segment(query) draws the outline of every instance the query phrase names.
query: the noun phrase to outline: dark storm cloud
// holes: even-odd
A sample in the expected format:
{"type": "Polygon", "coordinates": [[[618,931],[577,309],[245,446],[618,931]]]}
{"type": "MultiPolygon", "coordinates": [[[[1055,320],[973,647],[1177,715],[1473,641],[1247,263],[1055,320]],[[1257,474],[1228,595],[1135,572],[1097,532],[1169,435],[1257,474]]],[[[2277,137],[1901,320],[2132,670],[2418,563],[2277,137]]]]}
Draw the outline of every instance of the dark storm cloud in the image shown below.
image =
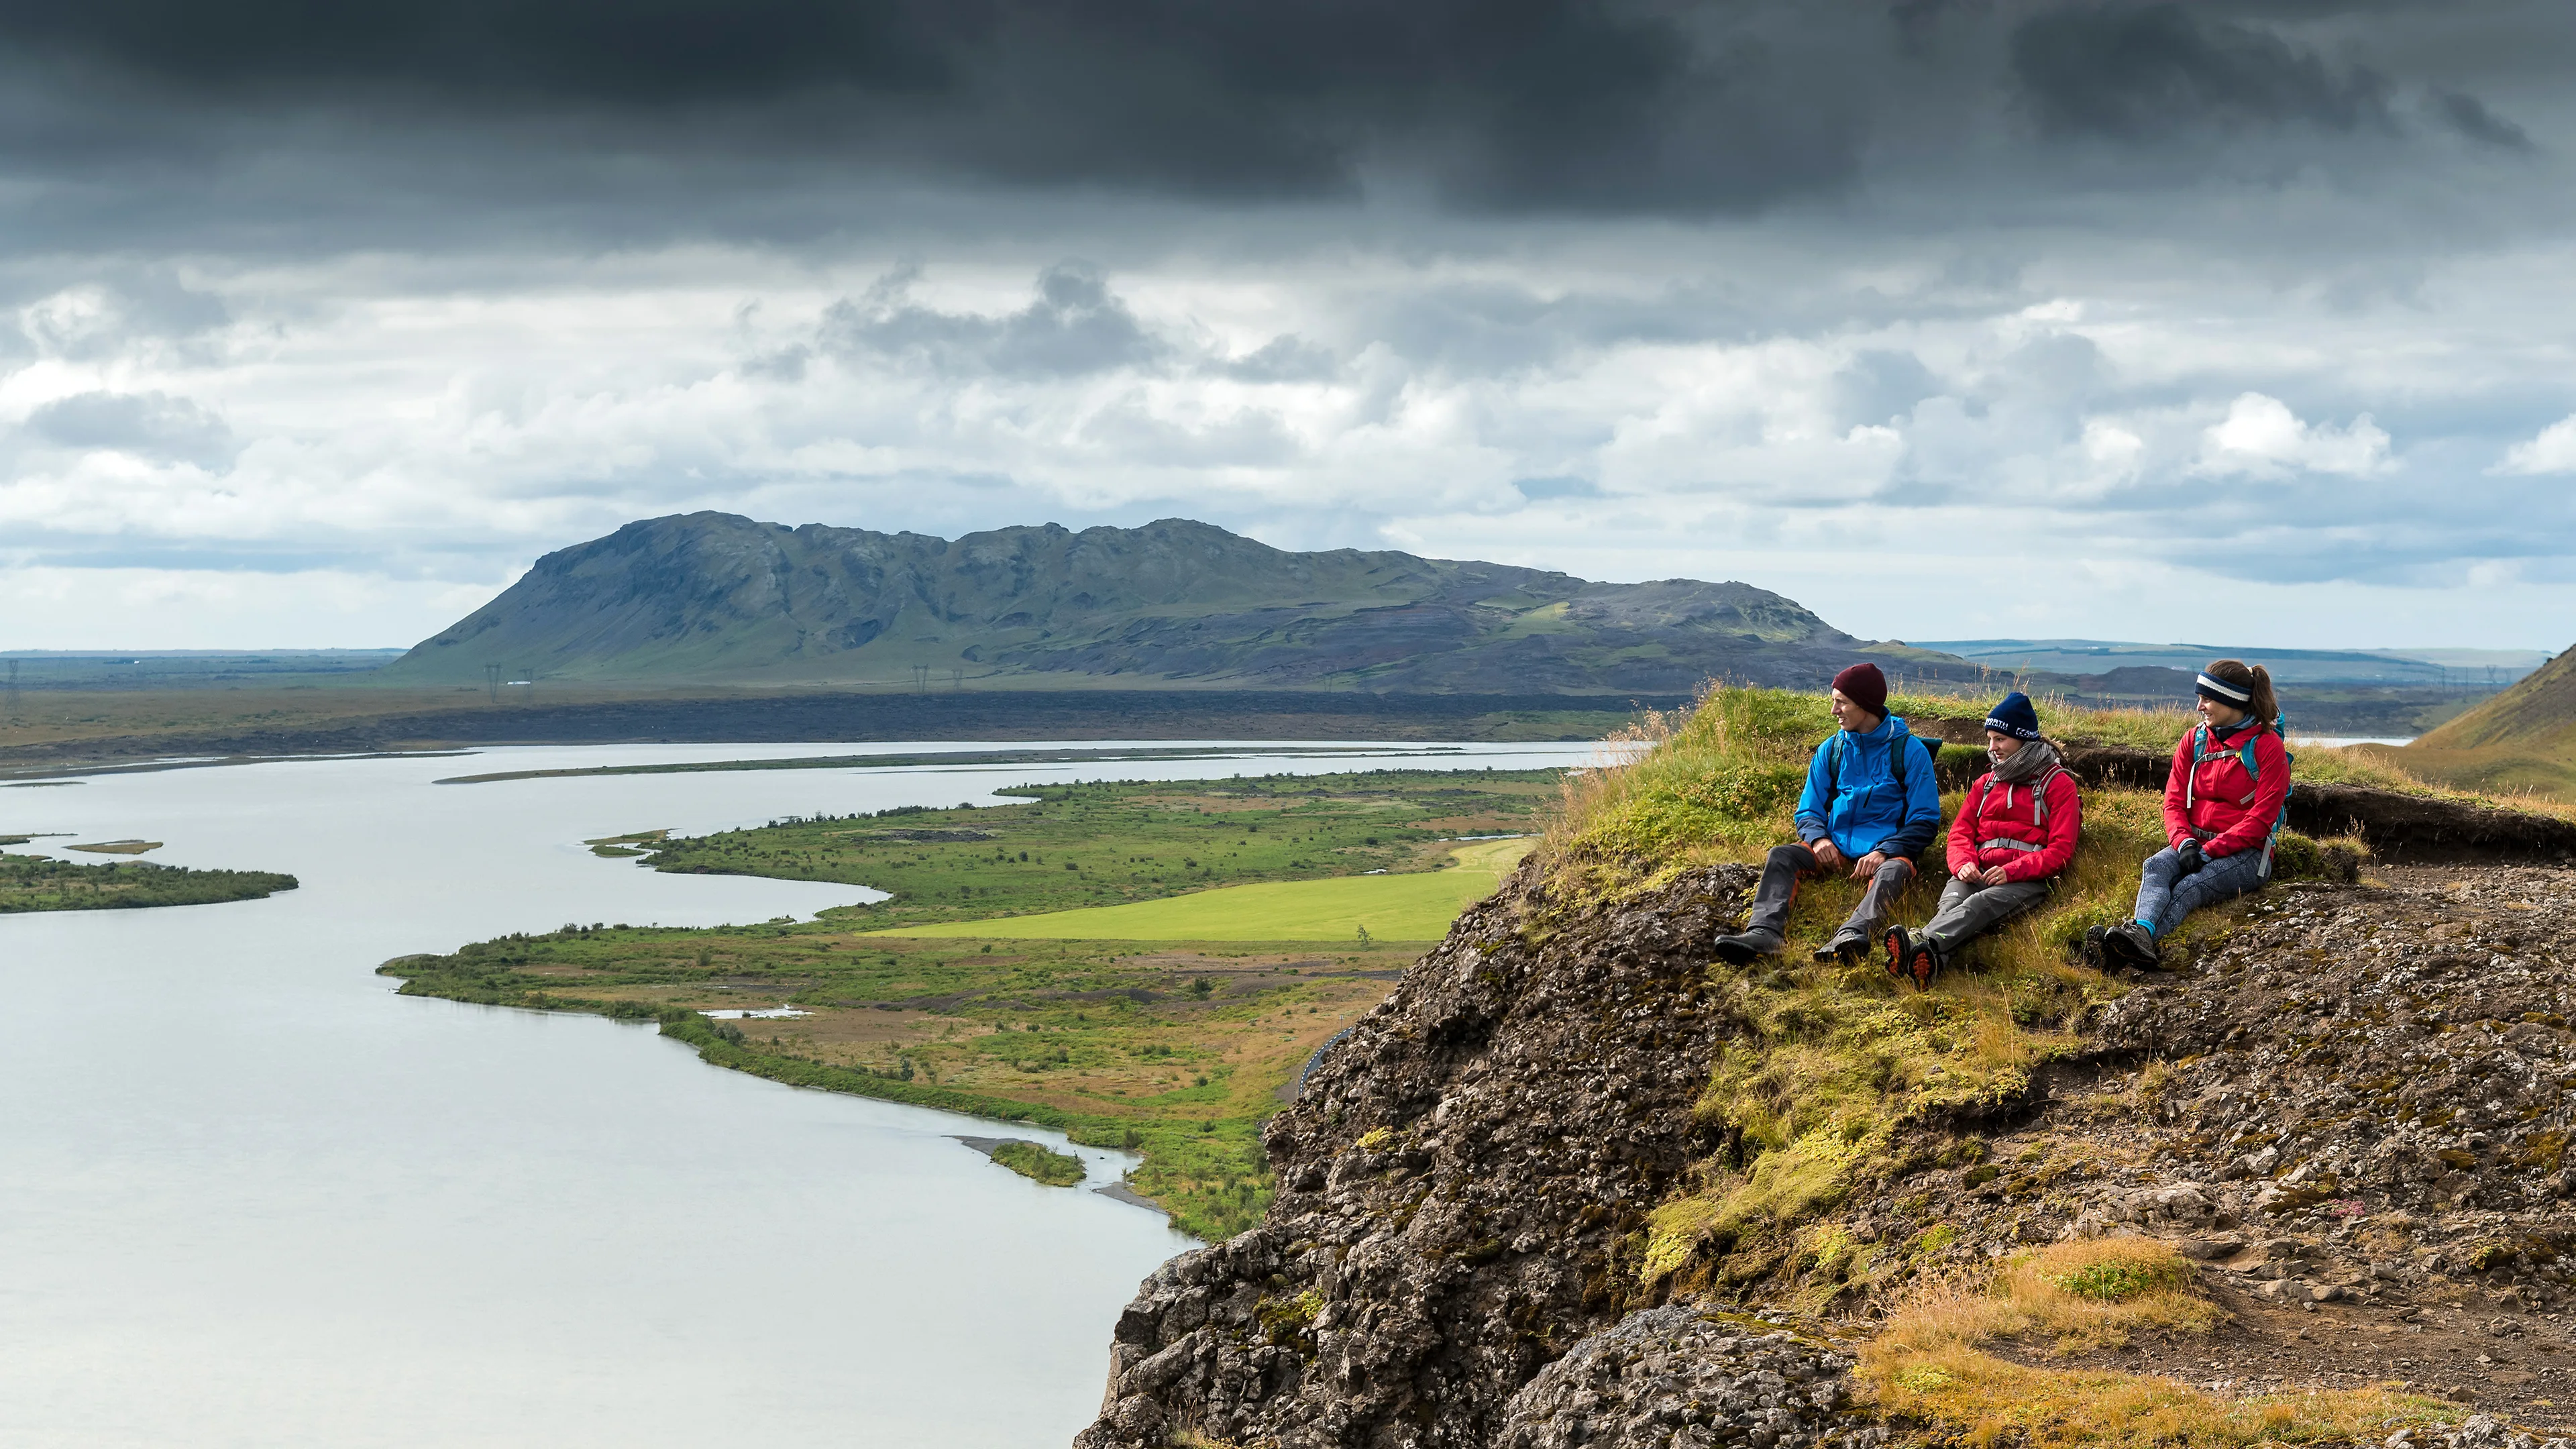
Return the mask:
{"type": "Polygon", "coordinates": [[[2519,126],[2496,115],[2475,97],[2457,91],[2439,91],[2433,98],[2436,112],[2445,123],[2469,139],[2506,150],[2526,152],[2535,149],[2529,135],[2519,126]]]}
{"type": "Polygon", "coordinates": [[[1365,165],[1395,163],[1426,174],[1443,195],[1472,206],[1723,208],[1830,184],[1851,168],[1853,135],[1845,117],[1796,110],[1764,7],[1606,5],[1582,0],[1421,0],[1393,7],[1348,0],[1097,0],[1067,5],[1011,0],[645,0],[473,0],[438,6],[335,6],[285,0],[220,7],[152,0],[66,6],[12,0],[0,7],[0,50],[182,106],[363,108],[414,121],[516,114],[551,120],[593,112],[621,121],[739,128],[765,147],[1024,182],[1112,182],[1215,195],[1321,196],[1352,192],[1365,165]]]}
{"type": "Polygon", "coordinates": [[[2272,33],[2170,4],[2141,7],[2079,6],[2032,18],[2015,30],[2011,43],[2012,73],[2045,131],[2133,140],[2154,138],[2213,125],[2229,128],[2302,122],[2332,131],[2394,130],[2390,79],[2365,66],[2339,66],[2272,33]]]}
{"type": "Polygon", "coordinates": [[[107,0],[70,6],[14,0],[0,6],[0,32],[15,47],[65,60],[93,62],[205,94],[332,93],[385,85],[451,98],[543,103],[568,99],[651,106],[769,94],[781,89],[831,83],[894,91],[936,92],[955,83],[944,52],[990,20],[990,8],[973,3],[929,5],[817,4],[804,0],[532,0],[472,0],[434,5],[342,5],[285,0],[214,6],[172,0],[107,0]]]}
{"type": "MultiPolygon", "coordinates": [[[[2553,27],[2508,7],[2236,0],[2184,6],[2057,0],[1910,0],[1869,6],[1782,0],[1320,0],[633,0],[460,0],[439,6],[0,0],[0,171],[52,186],[19,207],[22,243],[93,247],[102,236],[183,236],[224,250],[422,244],[514,219],[556,235],[611,234],[622,244],[687,234],[802,242],[921,215],[885,206],[886,187],[1045,193],[1080,204],[1143,194],[1197,203],[1419,199],[1458,214],[1727,215],[1848,193],[1893,155],[1886,179],[1974,205],[1959,185],[2042,187],[2026,158],[1980,150],[1990,119],[2020,108],[2047,134],[2151,145],[2193,128],[2385,139],[2396,134],[2395,87],[2437,128],[2507,148],[2522,134],[2494,109],[2482,53],[2529,56],[2553,27]],[[2470,12],[2484,28],[2440,76],[2403,75],[2410,50],[2374,42],[2422,14],[2470,12]]],[[[2188,184],[2188,169],[2132,178],[2130,186],[2188,184]]]]}

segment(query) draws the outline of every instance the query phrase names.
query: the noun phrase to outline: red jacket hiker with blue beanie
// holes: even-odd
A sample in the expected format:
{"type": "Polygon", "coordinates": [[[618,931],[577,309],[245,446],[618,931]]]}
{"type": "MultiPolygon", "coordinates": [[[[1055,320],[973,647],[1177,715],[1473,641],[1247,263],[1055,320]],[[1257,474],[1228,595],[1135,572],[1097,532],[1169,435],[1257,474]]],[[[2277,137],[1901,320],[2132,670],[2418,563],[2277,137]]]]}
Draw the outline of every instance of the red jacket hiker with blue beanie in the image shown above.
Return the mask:
{"type": "Polygon", "coordinates": [[[2043,881],[2058,875],[2071,861],[2080,837],[2082,805],[2075,777],[2060,768],[2048,773],[2041,784],[1998,782],[1990,773],[1971,786],[1950,831],[1946,859],[1954,876],[1971,866],[2001,869],[2008,881],[2043,881]]]}
{"type": "Polygon", "coordinates": [[[2062,765],[2056,746],[2042,736],[2031,700],[2019,691],[2008,694],[1984,720],[1991,769],[1969,786],[1950,832],[1946,857],[1951,873],[1931,919],[1917,931],[1893,925],[1882,936],[1889,973],[1928,987],[1959,948],[2046,900],[2054,878],[2070,864],[2081,836],[2082,802],[2076,780],[2062,765]]]}

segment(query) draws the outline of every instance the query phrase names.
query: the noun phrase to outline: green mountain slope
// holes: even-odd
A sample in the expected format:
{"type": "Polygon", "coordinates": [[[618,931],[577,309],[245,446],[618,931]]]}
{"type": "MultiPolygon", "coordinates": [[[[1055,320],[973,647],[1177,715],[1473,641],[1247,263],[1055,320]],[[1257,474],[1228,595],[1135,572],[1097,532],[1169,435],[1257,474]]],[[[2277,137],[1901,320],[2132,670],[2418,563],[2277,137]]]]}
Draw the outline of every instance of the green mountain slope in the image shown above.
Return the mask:
{"type": "Polygon", "coordinates": [[[2465,788],[2533,792],[2576,800],[2576,649],[2570,649],[2487,702],[2432,731],[2393,754],[2398,763],[2416,774],[2465,788]]]}
{"type": "Polygon", "coordinates": [[[911,683],[917,670],[1038,688],[1086,684],[1364,688],[1375,691],[1513,693],[1620,691],[1686,693],[1708,677],[1802,684],[1862,656],[1908,672],[1976,673],[1961,661],[1896,644],[1868,644],[1833,628],[1794,601],[1746,584],[1673,580],[1620,586],[1498,564],[1427,559],[1392,551],[1285,552],[1188,519],[1131,528],[1012,527],[947,541],[927,535],[765,523],[713,512],[650,519],[543,558],[511,589],[385,669],[385,680],[483,682],[488,666],[515,678],[648,683],[911,683]]]}

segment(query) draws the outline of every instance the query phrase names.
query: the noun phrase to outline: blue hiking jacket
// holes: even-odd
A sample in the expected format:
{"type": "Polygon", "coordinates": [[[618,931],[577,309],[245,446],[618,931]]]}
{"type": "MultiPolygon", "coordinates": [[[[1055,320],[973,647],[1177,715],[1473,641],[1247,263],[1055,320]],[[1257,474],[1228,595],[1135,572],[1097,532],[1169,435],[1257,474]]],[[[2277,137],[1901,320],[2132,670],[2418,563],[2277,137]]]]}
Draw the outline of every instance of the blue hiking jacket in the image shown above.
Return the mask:
{"type": "Polygon", "coordinates": [[[1940,799],[1931,756],[1901,717],[1889,715],[1867,733],[1839,731],[1816,749],[1794,818],[1798,834],[1808,844],[1829,836],[1840,851],[1855,858],[1877,851],[1916,859],[1933,840],[1941,823],[1940,799]],[[1890,764],[1895,750],[1905,750],[1902,786],[1890,764]]]}

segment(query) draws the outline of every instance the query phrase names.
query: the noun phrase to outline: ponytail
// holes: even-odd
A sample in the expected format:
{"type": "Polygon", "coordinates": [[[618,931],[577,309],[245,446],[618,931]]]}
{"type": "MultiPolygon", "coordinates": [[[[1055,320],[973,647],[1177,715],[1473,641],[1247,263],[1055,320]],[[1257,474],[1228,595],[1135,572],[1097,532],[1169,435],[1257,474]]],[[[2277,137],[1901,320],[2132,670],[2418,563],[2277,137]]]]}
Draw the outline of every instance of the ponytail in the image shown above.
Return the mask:
{"type": "Polygon", "coordinates": [[[2269,727],[2279,718],[2281,713],[2271,677],[2264,667],[2230,659],[2212,662],[2202,673],[2247,693],[2249,701],[2242,707],[2251,721],[2269,727]]]}

